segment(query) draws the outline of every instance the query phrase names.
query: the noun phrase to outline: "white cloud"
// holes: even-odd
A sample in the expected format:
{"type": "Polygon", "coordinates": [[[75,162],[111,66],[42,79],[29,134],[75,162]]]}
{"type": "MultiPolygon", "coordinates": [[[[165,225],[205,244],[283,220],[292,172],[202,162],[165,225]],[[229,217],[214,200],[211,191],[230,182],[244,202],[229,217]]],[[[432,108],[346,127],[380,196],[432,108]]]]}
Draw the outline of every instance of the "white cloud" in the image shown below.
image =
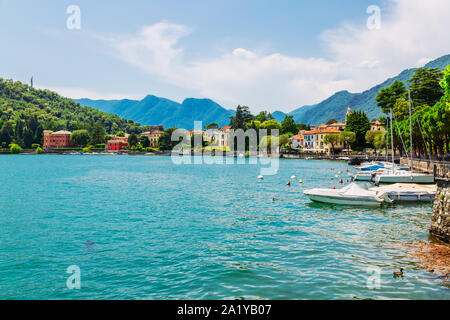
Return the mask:
{"type": "Polygon", "coordinates": [[[96,91],[84,88],[68,87],[58,87],[41,85],[39,86],[35,86],[39,89],[47,89],[55,92],[65,97],[70,97],[68,98],[76,99],[87,98],[95,100],[100,100],[102,99],[109,100],[132,99],[139,100],[143,98],[143,96],[134,96],[127,94],[116,93],[108,92],[96,92],[96,91]]]}
{"type": "Polygon", "coordinates": [[[172,85],[196,90],[201,95],[211,98],[228,107],[233,107],[238,104],[249,104],[254,111],[264,109],[290,111],[294,107],[318,102],[337,91],[346,89],[355,92],[364,90],[383,81],[407,68],[425,64],[431,57],[435,58],[450,52],[450,44],[446,28],[450,6],[449,0],[432,0],[424,4],[423,0],[390,0],[388,7],[381,12],[382,23],[380,30],[369,30],[365,25],[343,24],[339,28],[324,32],[322,38],[329,52],[330,59],[294,57],[276,53],[263,53],[244,48],[237,48],[224,55],[205,59],[189,60],[184,57],[184,49],[179,45],[180,39],[190,34],[192,30],[186,26],[162,22],[142,28],[136,36],[111,36],[107,41],[121,59],[172,85]]]}

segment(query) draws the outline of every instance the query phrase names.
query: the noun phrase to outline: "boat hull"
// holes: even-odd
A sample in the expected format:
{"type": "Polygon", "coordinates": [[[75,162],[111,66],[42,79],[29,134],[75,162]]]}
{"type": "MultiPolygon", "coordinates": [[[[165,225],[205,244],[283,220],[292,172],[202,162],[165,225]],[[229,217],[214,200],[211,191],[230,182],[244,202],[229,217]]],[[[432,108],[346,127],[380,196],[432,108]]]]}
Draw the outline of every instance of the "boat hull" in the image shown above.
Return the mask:
{"type": "Polygon", "coordinates": [[[370,200],[362,200],[358,199],[346,198],[347,199],[326,196],[310,194],[306,194],[309,199],[315,202],[324,203],[343,205],[360,206],[380,207],[382,205],[382,201],[370,200]]]}
{"type": "Polygon", "coordinates": [[[430,184],[434,183],[434,176],[430,175],[377,175],[375,179],[375,182],[384,183],[407,183],[426,184],[430,184]]]}

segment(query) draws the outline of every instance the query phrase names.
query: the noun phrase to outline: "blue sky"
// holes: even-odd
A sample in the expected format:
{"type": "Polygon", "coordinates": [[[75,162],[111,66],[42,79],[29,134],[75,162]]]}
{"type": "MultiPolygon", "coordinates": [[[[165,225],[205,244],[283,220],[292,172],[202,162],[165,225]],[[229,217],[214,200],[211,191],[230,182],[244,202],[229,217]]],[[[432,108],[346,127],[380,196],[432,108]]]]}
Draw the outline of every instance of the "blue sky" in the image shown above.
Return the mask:
{"type": "Polygon", "coordinates": [[[0,0],[0,34],[2,46],[0,53],[0,77],[28,82],[33,75],[37,86],[54,90],[69,97],[112,98],[141,98],[150,93],[179,101],[187,97],[208,97],[228,108],[234,108],[238,103],[249,105],[255,112],[263,109],[288,111],[306,104],[316,103],[338,90],[361,91],[409,67],[413,67],[450,52],[444,33],[438,27],[446,24],[450,6],[446,0],[432,0],[425,11],[420,0],[266,1],[215,1],[211,0],[171,1],[102,1],[0,0]],[[81,30],[70,30],[66,28],[67,7],[73,4],[81,8],[81,30]],[[365,24],[370,15],[365,11],[372,4],[381,8],[381,29],[369,30],[365,24]],[[427,25],[427,30],[416,32],[418,20],[427,25]]]}

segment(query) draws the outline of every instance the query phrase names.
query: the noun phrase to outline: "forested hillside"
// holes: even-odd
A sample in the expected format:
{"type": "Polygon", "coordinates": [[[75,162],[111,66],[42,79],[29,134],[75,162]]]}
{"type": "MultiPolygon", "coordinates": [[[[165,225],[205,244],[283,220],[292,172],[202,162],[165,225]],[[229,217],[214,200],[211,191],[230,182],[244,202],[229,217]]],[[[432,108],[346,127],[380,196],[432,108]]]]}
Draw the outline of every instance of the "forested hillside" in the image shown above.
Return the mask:
{"type": "Polygon", "coordinates": [[[42,145],[43,130],[67,130],[71,131],[85,129],[91,132],[95,130],[107,133],[115,133],[119,131],[139,133],[147,129],[138,123],[121,118],[117,115],[104,112],[88,107],[82,107],[71,99],[63,97],[48,90],[39,90],[18,81],[7,80],[0,78],[0,147],[8,147],[12,142],[29,149],[34,143],[42,145]]]}

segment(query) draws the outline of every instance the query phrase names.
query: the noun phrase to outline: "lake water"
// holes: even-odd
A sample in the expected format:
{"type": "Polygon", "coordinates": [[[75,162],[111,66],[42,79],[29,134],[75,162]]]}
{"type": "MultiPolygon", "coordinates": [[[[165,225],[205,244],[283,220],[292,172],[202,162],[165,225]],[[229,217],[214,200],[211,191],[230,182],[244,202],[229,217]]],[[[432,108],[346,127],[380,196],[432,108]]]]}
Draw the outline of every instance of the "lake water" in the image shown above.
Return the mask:
{"type": "Polygon", "coordinates": [[[419,267],[407,254],[405,243],[427,239],[432,205],[398,206],[377,209],[343,207],[311,203],[302,193],[305,188],[338,186],[337,171],[347,180],[346,163],[340,162],[297,160],[280,160],[279,173],[258,182],[259,167],[255,165],[174,165],[170,157],[6,155],[0,157],[0,299],[367,299],[450,299],[450,289],[436,276],[419,267]],[[81,289],[69,290],[66,285],[68,266],[77,265],[81,271],[81,289]],[[377,274],[367,270],[375,267],[381,272],[379,289],[367,288],[368,277],[377,274]],[[406,270],[404,279],[393,279],[392,272],[402,267],[406,270]],[[298,177],[289,188],[285,184],[293,174],[298,177]]]}

